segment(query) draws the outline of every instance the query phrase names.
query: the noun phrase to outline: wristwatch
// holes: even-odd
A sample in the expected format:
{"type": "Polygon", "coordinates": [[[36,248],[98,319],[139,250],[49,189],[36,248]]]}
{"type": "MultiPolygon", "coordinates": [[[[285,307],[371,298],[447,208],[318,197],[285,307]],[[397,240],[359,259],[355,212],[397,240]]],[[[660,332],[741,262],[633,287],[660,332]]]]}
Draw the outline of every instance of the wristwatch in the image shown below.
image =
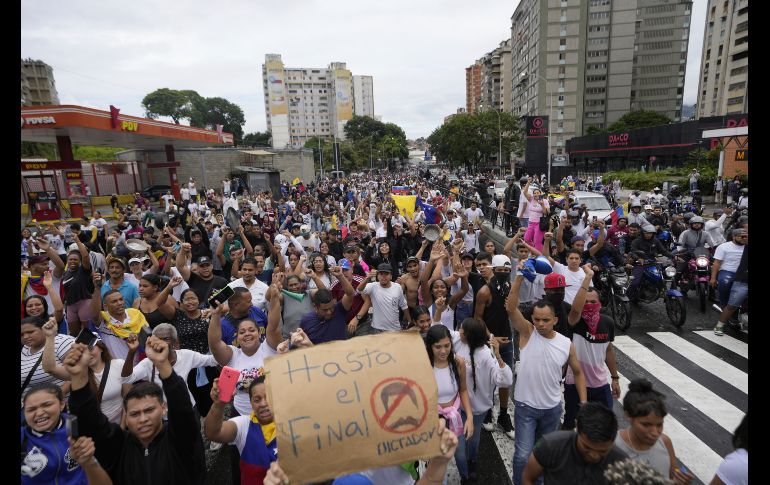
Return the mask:
{"type": "Polygon", "coordinates": [[[365,317],[358,315],[357,315],[353,318],[356,318],[356,320],[360,321],[360,320],[365,317]]]}

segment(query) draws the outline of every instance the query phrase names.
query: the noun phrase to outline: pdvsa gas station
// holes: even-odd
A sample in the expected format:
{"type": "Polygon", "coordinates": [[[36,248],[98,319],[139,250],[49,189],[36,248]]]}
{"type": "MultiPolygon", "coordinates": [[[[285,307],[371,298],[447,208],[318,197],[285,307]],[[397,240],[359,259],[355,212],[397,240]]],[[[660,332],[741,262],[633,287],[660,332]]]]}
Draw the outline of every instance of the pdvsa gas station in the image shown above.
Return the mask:
{"type": "Polygon", "coordinates": [[[61,160],[21,160],[22,204],[27,202],[29,209],[28,215],[38,221],[57,220],[67,217],[79,218],[84,215],[83,206],[94,202],[93,198],[104,196],[109,200],[109,193],[134,193],[140,190],[138,170],[167,170],[172,192],[177,200],[181,199],[176,169],[180,164],[174,157],[174,148],[196,148],[233,145],[233,134],[221,132],[221,125],[216,131],[121,114],[120,109],[110,106],[110,111],[70,105],[21,107],[21,141],[55,143],[61,160]],[[72,145],[118,147],[128,149],[165,149],[166,161],[161,163],[134,163],[129,167],[118,167],[118,162],[110,164],[112,173],[98,173],[95,166],[91,165],[91,173],[84,173],[84,163],[74,159],[72,145]]]}

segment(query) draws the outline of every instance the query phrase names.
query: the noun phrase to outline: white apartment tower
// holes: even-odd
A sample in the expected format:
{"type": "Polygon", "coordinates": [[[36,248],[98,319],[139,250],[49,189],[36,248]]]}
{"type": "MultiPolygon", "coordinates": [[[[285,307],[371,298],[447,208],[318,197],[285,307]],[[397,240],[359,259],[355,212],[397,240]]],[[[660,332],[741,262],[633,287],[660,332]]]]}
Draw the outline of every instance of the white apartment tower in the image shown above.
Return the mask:
{"type": "Polygon", "coordinates": [[[537,115],[549,116],[550,154],[564,154],[567,139],[585,134],[589,126],[605,128],[631,109],[644,109],[664,113],[675,121],[680,121],[692,0],[521,0],[511,18],[511,111],[514,116],[537,115]]]}
{"type": "Polygon", "coordinates": [[[697,107],[697,117],[720,116],[728,114],[748,112],[748,0],[709,0],[706,13],[703,50],[702,54],[697,107]]]}
{"type": "Polygon", "coordinates": [[[372,76],[365,76],[353,75],[353,82],[354,104],[354,112],[356,116],[368,116],[374,119],[374,107],[373,84],[373,80],[372,76]]]}
{"type": "Polygon", "coordinates": [[[312,137],[344,139],[344,124],[353,117],[354,105],[360,104],[363,110],[369,109],[373,115],[374,103],[372,89],[373,82],[371,76],[356,76],[363,78],[360,103],[354,95],[354,77],[343,62],[331,62],[327,68],[285,68],[280,54],[266,54],[265,62],[262,66],[263,88],[268,131],[272,133],[272,147],[277,148],[301,148],[312,137]]]}

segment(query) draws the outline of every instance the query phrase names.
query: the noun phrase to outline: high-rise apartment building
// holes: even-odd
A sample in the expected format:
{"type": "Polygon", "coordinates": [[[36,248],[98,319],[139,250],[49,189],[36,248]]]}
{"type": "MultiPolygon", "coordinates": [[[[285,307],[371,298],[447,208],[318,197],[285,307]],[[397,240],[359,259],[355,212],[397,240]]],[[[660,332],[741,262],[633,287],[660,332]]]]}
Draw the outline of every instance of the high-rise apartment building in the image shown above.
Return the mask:
{"type": "Polygon", "coordinates": [[[354,113],[358,116],[368,116],[374,119],[374,105],[373,84],[373,80],[372,76],[363,76],[353,75],[353,82],[354,104],[354,113]]]}
{"type": "Polygon", "coordinates": [[[272,136],[272,147],[277,148],[300,148],[313,137],[344,139],[344,124],[353,117],[355,103],[361,106],[362,112],[368,110],[373,114],[373,84],[371,76],[361,76],[361,99],[356,101],[354,91],[354,77],[343,62],[331,62],[327,68],[285,68],[280,54],[267,54],[262,69],[267,127],[272,136]]]}
{"type": "Polygon", "coordinates": [[[501,42],[499,46],[478,60],[477,64],[481,66],[481,76],[480,105],[483,110],[490,109],[508,111],[510,110],[511,95],[510,91],[512,70],[511,69],[511,43],[509,38],[501,42]]]}
{"type": "Polygon", "coordinates": [[[720,116],[728,114],[748,112],[748,0],[709,0],[706,15],[703,47],[697,104],[697,117],[720,116]]]}
{"type": "Polygon", "coordinates": [[[59,105],[58,93],[55,84],[52,67],[40,60],[24,59],[21,62],[21,106],[59,105]]]}
{"type": "Polygon", "coordinates": [[[681,113],[692,0],[521,0],[511,19],[512,114],[519,116],[532,115],[549,116],[550,154],[564,154],[566,139],[584,134],[589,126],[605,128],[631,109],[644,109],[662,113],[679,122],[681,113]]]}
{"type": "Polygon", "coordinates": [[[475,113],[481,103],[482,93],[482,67],[481,62],[477,61],[466,69],[466,112],[470,114],[475,113]]]}

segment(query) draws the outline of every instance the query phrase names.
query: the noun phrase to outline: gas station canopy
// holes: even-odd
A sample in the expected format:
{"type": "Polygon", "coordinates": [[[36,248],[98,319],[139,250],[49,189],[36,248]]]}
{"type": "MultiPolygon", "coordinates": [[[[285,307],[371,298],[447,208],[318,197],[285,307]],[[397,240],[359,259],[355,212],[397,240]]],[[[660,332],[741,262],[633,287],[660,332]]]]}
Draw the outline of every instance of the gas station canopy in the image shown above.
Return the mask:
{"type": "Polygon", "coordinates": [[[163,149],[167,146],[186,147],[209,147],[215,145],[233,145],[233,137],[230,133],[209,130],[120,114],[120,110],[113,107],[108,111],[72,105],[49,105],[51,106],[21,107],[21,140],[32,142],[57,143],[57,138],[66,137],[75,145],[119,147],[129,149],[163,149]]]}

